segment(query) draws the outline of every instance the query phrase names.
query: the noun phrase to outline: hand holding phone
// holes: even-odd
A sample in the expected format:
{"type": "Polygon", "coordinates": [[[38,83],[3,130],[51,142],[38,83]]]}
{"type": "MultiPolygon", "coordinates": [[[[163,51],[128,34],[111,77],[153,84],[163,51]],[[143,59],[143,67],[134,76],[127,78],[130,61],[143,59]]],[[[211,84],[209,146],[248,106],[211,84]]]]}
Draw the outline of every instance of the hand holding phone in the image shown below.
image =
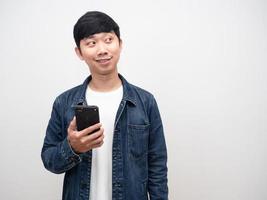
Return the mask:
{"type": "Polygon", "coordinates": [[[79,153],[83,153],[88,151],[94,148],[97,148],[103,145],[104,133],[103,135],[104,131],[99,122],[99,116],[98,107],[94,106],[79,106],[75,107],[75,116],[76,116],[70,123],[68,129],[68,135],[67,137],[70,145],[74,151],[74,152],[79,153]]]}

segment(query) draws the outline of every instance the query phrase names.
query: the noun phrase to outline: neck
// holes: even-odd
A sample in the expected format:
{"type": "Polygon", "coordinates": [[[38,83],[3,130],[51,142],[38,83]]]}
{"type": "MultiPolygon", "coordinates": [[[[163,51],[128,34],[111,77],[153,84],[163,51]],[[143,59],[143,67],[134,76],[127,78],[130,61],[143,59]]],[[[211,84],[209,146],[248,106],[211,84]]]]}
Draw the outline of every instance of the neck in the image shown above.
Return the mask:
{"type": "Polygon", "coordinates": [[[114,74],[104,75],[93,75],[92,73],[92,79],[89,83],[89,86],[92,90],[100,92],[107,92],[115,90],[119,88],[122,84],[120,79],[118,75],[118,73],[114,74]]]}

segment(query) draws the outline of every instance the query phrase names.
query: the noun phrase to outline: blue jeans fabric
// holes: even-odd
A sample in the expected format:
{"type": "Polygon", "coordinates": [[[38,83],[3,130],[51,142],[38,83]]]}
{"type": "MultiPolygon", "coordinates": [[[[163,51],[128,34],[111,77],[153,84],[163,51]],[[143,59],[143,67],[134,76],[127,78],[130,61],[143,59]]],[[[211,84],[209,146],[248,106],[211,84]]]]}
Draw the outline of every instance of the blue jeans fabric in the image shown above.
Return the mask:
{"type": "MultiPolygon", "coordinates": [[[[167,152],[162,123],[157,104],[152,94],[127,82],[121,75],[119,75],[123,85],[123,96],[116,116],[113,140],[112,157],[112,200],[147,200],[148,196],[152,200],[168,200],[167,171],[167,152]]],[[[91,79],[90,75],[82,84],[63,93],[56,98],[54,102],[50,119],[47,128],[41,155],[43,163],[46,169],[57,174],[65,173],[62,200],[89,200],[92,151],[80,154],[76,154],[72,149],[67,139],[67,129],[74,115],[74,106],[80,104],[86,104],[85,94],[87,86],[91,79]]]]}

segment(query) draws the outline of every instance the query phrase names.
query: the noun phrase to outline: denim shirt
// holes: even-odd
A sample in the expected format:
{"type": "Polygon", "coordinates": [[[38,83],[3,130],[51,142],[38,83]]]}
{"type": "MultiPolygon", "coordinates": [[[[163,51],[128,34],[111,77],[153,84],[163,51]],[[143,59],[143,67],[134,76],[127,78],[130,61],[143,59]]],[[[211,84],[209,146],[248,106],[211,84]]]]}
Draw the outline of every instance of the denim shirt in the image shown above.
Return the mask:
{"type": "MultiPolygon", "coordinates": [[[[112,200],[147,200],[149,195],[150,200],[164,200],[168,199],[167,173],[167,152],[162,123],[157,104],[152,94],[127,82],[121,75],[119,75],[123,85],[123,97],[117,112],[114,127],[114,131],[112,153],[112,200]]],[[[92,155],[92,150],[85,153],[77,154],[73,151],[67,139],[67,130],[70,122],[74,116],[74,106],[78,104],[86,104],[85,94],[91,75],[82,84],[65,92],[58,96],[54,102],[50,120],[47,128],[41,155],[43,163],[46,169],[57,174],[65,173],[63,189],[63,200],[89,200],[90,182],[92,155]]]]}

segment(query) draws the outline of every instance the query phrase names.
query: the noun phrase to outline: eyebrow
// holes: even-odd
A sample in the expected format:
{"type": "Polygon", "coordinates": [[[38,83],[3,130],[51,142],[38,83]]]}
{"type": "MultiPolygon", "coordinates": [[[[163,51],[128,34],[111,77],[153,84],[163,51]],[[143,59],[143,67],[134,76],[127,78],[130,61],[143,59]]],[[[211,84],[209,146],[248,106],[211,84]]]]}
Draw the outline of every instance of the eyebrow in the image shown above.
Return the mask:
{"type": "MultiPolygon", "coordinates": [[[[83,40],[89,39],[93,39],[96,38],[95,34],[94,34],[92,35],[91,35],[87,37],[86,36],[83,40]]],[[[106,33],[104,37],[107,37],[105,36],[110,35],[114,36],[111,34],[115,32],[103,32],[106,33]]]]}
{"type": "Polygon", "coordinates": [[[90,36],[84,38],[84,40],[89,39],[95,38],[95,36],[94,35],[90,35],[90,36]]]}

